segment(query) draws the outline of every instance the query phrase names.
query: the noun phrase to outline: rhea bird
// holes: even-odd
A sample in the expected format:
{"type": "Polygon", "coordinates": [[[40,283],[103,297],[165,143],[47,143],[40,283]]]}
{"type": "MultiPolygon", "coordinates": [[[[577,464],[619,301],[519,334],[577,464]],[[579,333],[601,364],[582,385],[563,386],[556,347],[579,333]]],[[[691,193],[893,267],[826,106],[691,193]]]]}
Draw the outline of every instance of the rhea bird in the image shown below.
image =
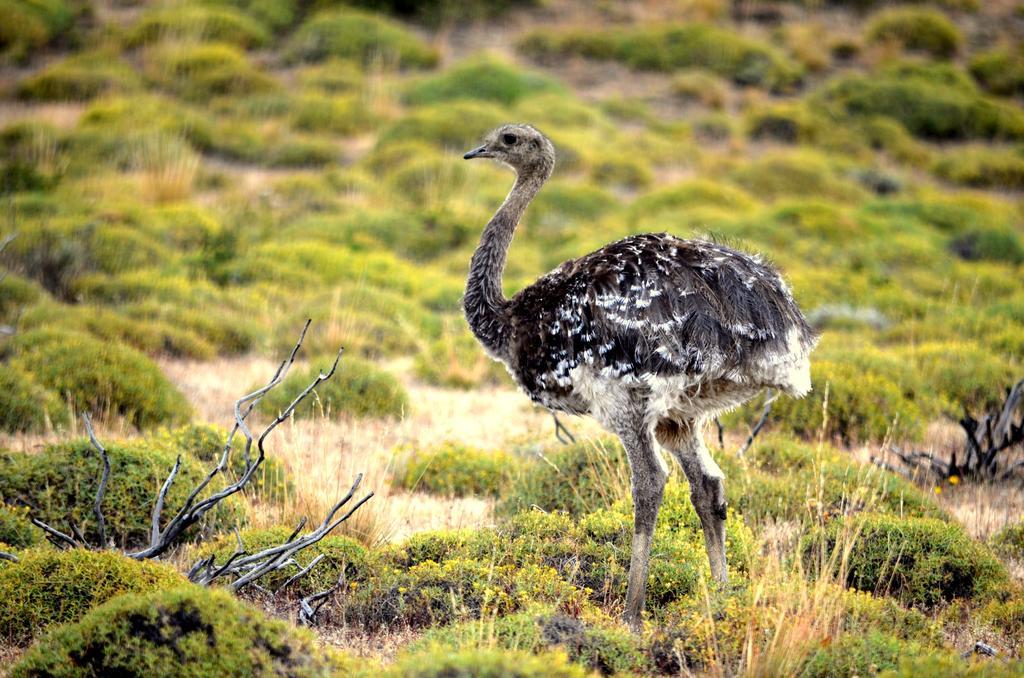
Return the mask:
{"type": "Polygon", "coordinates": [[[704,444],[702,432],[706,420],[743,403],[767,386],[798,398],[810,392],[809,356],[817,340],[779,273],[761,259],[706,240],[683,240],[665,233],[633,235],[566,262],[508,300],[502,294],[502,274],[514,232],[527,207],[551,175],[555,164],[555,147],[540,131],[529,125],[507,124],[486,135],[483,145],[466,153],[464,159],[491,158],[510,166],[518,175],[510,193],[486,226],[471,262],[463,304],[469,327],[491,357],[504,363],[516,382],[532,400],[553,411],[591,416],[622,441],[630,465],[634,526],[624,619],[634,629],[640,628],[652,540],[668,471],[655,443],[672,453],[689,481],[691,499],[701,523],[712,577],[727,582],[725,543],[726,502],[724,475],[704,444]]]}

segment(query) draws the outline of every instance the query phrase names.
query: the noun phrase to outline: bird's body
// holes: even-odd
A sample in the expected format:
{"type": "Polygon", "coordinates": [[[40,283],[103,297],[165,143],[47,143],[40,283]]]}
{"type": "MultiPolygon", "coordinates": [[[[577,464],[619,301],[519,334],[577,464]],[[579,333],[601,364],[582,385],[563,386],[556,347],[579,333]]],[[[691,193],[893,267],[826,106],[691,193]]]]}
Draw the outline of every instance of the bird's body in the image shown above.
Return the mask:
{"type": "Polygon", "coordinates": [[[463,156],[501,159],[518,172],[514,187],[486,227],[471,262],[463,304],[470,329],[491,356],[504,363],[524,391],[535,401],[552,410],[592,416],[622,441],[630,465],[634,515],[632,550],[624,617],[637,629],[644,603],[650,548],[668,470],[655,445],[659,444],[676,458],[688,479],[692,500],[703,529],[711,573],[719,581],[726,581],[724,475],[705,446],[701,432],[708,418],[743,403],[767,386],[799,398],[811,389],[808,357],[817,340],[778,273],[758,258],[712,242],[680,239],[668,234],[634,235],[564,264],[508,300],[502,294],[501,277],[513,234],[527,206],[553,172],[555,158],[552,143],[533,127],[507,124],[489,135],[484,145],[463,156]]]}
{"type": "Polygon", "coordinates": [[[707,417],[739,405],[765,386],[801,397],[810,387],[808,355],[814,338],[783,280],[774,269],[754,257],[711,242],[680,239],[668,234],[643,234],[619,240],[581,258],[565,263],[510,299],[508,314],[512,334],[507,365],[515,380],[534,401],[550,409],[578,415],[589,414],[607,427],[616,415],[616,391],[648,391],[646,419],[654,423],[666,417],[707,417]]]}

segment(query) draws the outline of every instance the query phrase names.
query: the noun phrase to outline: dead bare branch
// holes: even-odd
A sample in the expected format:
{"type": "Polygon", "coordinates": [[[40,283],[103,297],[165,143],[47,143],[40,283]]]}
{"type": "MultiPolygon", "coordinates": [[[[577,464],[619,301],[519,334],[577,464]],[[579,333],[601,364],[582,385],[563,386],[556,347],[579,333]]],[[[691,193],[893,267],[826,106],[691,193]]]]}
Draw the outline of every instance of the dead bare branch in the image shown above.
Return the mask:
{"type": "Polygon", "coordinates": [[[315,619],[320,610],[327,602],[327,598],[341,586],[340,577],[338,583],[328,589],[315,593],[300,600],[300,608],[298,620],[301,625],[313,627],[316,623],[315,619]]]}
{"type": "Polygon", "coordinates": [[[742,458],[753,443],[755,439],[767,421],[773,405],[779,394],[771,389],[766,389],[766,394],[761,415],[755,424],[743,445],[738,451],[738,456],[742,458]]]}
{"type": "Polygon", "coordinates": [[[16,563],[20,562],[18,557],[16,555],[6,552],[0,551],[0,560],[2,560],[16,563]]]}
{"type": "Polygon", "coordinates": [[[552,413],[555,426],[555,434],[558,441],[565,445],[574,444],[576,440],[573,434],[563,425],[558,417],[557,413],[553,412],[552,413]]]}
{"type": "Polygon", "coordinates": [[[100,545],[104,547],[108,546],[105,521],[102,509],[102,505],[110,473],[110,461],[107,452],[97,439],[95,435],[89,413],[83,413],[83,420],[92,445],[100,454],[103,466],[101,477],[97,491],[93,509],[97,522],[100,545]]]}
{"type": "MultiPolygon", "coordinates": [[[[922,473],[939,480],[955,478],[967,480],[992,481],[1008,480],[1024,469],[1024,461],[1006,462],[1001,469],[1000,465],[1004,457],[999,454],[1024,443],[1024,378],[1008,389],[1003,403],[994,411],[985,414],[979,419],[966,413],[958,420],[965,437],[961,460],[956,450],[950,452],[948,458],[942,458],[932,453],[914,450],[905,451],[891,446],[888,451],[897,457],[910,471],[907,475],[922,473]],[[1020,419],[1016,419],[1018,412],[1022,412],[1020,419]]],[[[882,459],[874,459],[876,464],[883,465],[882,459]]]]}

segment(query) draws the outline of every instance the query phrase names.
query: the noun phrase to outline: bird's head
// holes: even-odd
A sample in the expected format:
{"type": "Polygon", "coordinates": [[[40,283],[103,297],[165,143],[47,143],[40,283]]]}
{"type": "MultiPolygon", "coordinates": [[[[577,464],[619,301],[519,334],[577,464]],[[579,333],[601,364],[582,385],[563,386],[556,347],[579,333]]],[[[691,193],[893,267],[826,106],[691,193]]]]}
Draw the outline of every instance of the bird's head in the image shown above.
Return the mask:
{"type": "Polygon", "coordinates": [[[484,158],[493,158],[510,166],[519,173],[541,173],[546,177],[550,175],[555,163],[555,149],[550,140],[536,128],[523,124],[506,124],[487,134],[482,145],[466,153],[463,159],[484,158]]]}

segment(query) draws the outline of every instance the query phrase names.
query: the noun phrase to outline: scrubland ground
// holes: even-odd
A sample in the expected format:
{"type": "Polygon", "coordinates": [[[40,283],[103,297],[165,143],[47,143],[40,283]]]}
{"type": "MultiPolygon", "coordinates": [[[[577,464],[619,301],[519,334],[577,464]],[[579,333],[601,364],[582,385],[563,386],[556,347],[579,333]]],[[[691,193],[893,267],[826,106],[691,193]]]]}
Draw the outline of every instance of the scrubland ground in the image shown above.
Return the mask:
{"type": "MultiPolygon", "coordinates": [[[[1024,671],[1024,491],[1019,478],[983,484],[967,477],[905,477],[892,449],[963,454],[959,414],[991,412],[1024,372],[1024,14],[1017,3],[944,0],[915,3],[691,0],[586,3],[565,0],[303,3],[286,0],[0,0],[0,549],[19,561],[0,560],[0,666],[13,675],[43,675],[73,666],[82,673],[366,675],[1021,675],[1024,671]],[[488,130],[508,120],[534,123],[555,141],[559,165],[519,227],[505,276],[509,295],[564,260],[629,234],[654,230],[715,239],[773,259],[822,338],[813,358],[814,391],[806,400],[776,400],[765,428],[744,456],[737,453],[762,408],[759,400],[723,418],[724,446],[708,441],[728,477],[730,585],[709,584],[701,531],[679,472],[670,480],[655,542],[645,631],[634,635],[619,624],[631,539],[630,479],[621,448],[588,421],[564,419],[577,442],[559,443],[550,414],[534,409],[478,347],[458,311],[467,265],[480,231],[512,182],[507,170],[459,158],[488,130]],[[268,423],[345,347],[339,370],[270,437],[267,459],[246,491],[219,506],[159,563],[137,563],[116,552],[148,544],[154,497],[177,458],[182,463],[164,511],[171,516],[219,456],[236,398],[266,382],[308,318],[314,319],[298,362],[252,416],[268,423]],[[280,543],[302,517],[318,523],[359,472],[375,496],[331,535],[238,597],[187,583],[181,573],[204,556],[223,564],[236,549],[235,526],[248,552],[280,543]],[[103,528],[116,550],[59,550],[45,543],[30,517],[78,530],[94,545],[100,532],[92,507],[101,466],[78,417],[90,412],[112,461],[103,528]],[[294,626],[300,598],[335,585],[312,633],[294,626]],[[997,657],[963,657],[979,640],[997,649],[997,657]],[[269,595],[319,555],[309,575],[269,595]]],[[[1020,446],[1003,453],[1005,467],[1024,459],[1020,446]]],[[[226,480],[245,468],[235,449],[226,480]]]]}

